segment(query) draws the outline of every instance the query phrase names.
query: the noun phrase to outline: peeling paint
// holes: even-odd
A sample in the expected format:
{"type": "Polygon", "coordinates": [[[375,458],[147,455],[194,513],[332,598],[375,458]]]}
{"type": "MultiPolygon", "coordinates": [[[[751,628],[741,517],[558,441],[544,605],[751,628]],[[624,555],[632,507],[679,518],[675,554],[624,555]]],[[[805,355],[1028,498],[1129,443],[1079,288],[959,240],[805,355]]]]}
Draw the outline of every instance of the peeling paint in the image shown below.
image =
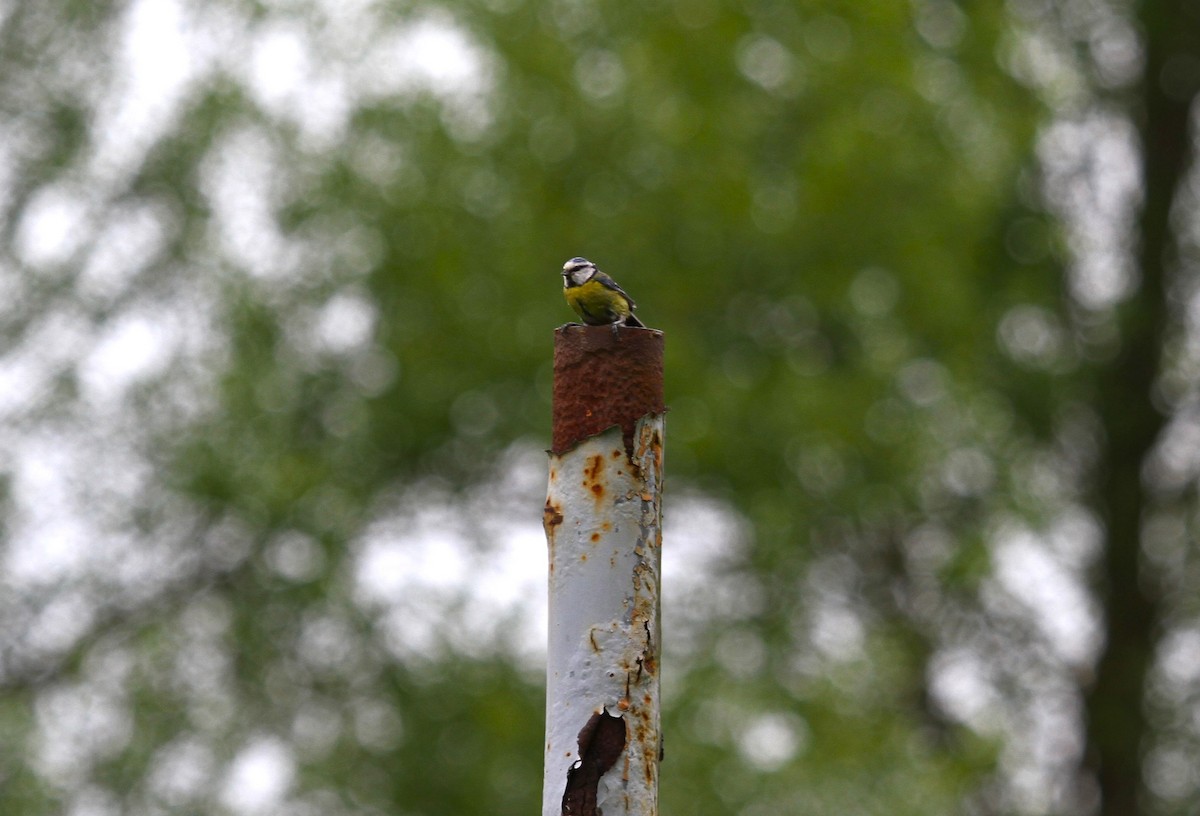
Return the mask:
{"type": "Polygon", "coordinates": [[[622,716],[609,714],[604,706],[600,711],[593,714],[580,731],[577,740],[579,758],[568,769],[561,809],[561,816],[603,816],[598,801],[598,787],[600,779],[621,757],[627,741],[627,726],[622,716]]]}

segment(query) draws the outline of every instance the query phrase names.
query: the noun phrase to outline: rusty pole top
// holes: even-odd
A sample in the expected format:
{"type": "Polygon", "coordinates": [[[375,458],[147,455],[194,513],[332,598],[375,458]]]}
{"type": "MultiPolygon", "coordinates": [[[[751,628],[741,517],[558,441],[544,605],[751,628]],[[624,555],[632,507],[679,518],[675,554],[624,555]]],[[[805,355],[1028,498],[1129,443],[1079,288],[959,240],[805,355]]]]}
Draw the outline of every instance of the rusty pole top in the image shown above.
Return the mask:
{"type": "Polygon", "coordinates": [[[621,427],[626,451],[632,456],[635,423],[645,415],[664,413],[663,364],[664,334],[659,330],[621,326],[585,326],[570,323],[555,330],[552,414],[552,454],[562,454],[585,439],[614,426],[621,427]]]}

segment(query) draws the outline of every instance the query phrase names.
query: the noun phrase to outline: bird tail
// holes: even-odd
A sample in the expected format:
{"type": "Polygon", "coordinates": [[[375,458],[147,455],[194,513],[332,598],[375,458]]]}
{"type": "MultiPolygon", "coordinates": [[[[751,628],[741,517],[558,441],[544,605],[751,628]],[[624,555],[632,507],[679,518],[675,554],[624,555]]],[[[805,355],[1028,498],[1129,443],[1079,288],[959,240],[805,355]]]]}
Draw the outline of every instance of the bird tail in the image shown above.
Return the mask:
{"type": "Polygon", "coordinates": [[[632,327],[647,328],[632,312],[624,319],[624,325],[632,327]]]}

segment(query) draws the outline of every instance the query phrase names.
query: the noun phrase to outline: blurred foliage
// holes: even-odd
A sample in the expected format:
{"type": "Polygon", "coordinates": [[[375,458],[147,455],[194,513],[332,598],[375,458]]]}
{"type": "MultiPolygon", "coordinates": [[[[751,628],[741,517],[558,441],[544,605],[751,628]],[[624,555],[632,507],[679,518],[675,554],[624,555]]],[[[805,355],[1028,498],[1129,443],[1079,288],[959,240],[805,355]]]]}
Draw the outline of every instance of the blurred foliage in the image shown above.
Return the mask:
{"type": "Polygon", "coordinates": [[[447,606],[397,560],[391,585],[410,596],[385,602],[362,589],[371,540],[415,541],[422,511],[456,531],[485,563],[505,528],[538,520],[541,500],[512,464],[548,439],[551,329],[571,317],[558,291],[563,260],[589,256],[634,294],[644,322],[667,333],[669,526],[674,495],[688,495],[736,520],[708,562],[667,534],[705,608],[666,587],[664,813],[1070,813],[1088,802],[1078,783],[1081,684],[1100,638],[1084,586],[1099,534],[1083,499],[1101,440],[1088,377],[1113,344],[1110,306],[1082,303],[1062,274],[1080,255],[1072,213],[1044,190],[1047,136],[1126,80],[1080,44],[1137,39],[1126,8],[1101,4],[890,2],[483,0],[470,3],[172,2],[17,2],[0,17],[0,245],[6,476],[0,659],[0,811],[7,813],[530,814],[540,799],[542,671],[505,620],[477,640],[412,643],[413,631],[472,610],[469,585],[447,606]],[[996,560],[1001,544],[1025,541],[1084,602],[1064,636],[996,560]]]}

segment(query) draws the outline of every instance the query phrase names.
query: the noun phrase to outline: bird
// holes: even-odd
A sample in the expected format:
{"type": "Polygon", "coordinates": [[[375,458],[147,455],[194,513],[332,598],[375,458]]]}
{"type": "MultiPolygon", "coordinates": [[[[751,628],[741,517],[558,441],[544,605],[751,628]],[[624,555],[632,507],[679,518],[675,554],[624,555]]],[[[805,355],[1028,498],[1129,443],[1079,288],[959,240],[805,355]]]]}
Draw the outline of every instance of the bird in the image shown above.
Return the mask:
{"type": "Polygon", "coordinates": [[[595,264],[582,257],[573,257],[563,265],[562,272],[564,287],[564,296],[567,302],[587,325],[611,325],[615,335],[618,325],[645,328],[644,324],[632,313],[637,307],[633,300],[611,277],[599,270],[595,264]]]}

